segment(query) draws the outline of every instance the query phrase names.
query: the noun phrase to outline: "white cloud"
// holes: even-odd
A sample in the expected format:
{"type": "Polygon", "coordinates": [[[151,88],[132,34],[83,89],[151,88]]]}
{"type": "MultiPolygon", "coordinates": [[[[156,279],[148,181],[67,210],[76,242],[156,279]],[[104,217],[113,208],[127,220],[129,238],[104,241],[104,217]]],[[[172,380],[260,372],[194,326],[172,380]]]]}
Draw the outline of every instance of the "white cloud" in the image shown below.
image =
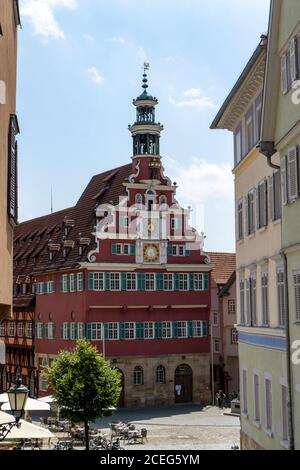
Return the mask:
{"type": "Polygon", "coordinates": [[[129,46],[133,46],[133,43],[130,41],[121,36],[115,36],[111,38],[110,37],[109,41],[120,44],[129,46]]]}
{"type": "Polygon", "coordinates": [[[211,97],[205,95],[200,88],[192,88],[186,90],[182,92],[182,96],[176,100],[171,94],[169,97],[169,102],[173,105],[179,107],[191,107],[196,109],[200,111],[207,109],[217,108],[217,105],[213,101],[211,97]]]}
{"type": "Polygon", "coordinates": [[[20,6],[21,6],[21,16],[32,25],[35,35],[41,36],[46,40],[50,38],[61,39],[65,38],[64,32],[56,20],[54,12],[59,9],[75,9],[78,5],[78,0],[21,0],[20,6]]]}
{"type": "Polygon", "coordinates": [[[230,163],[215,164],[202,159],[194,158],[191,164],[183,166],[177,161],[167,158],[165,162],[167,169],[173,180],[180,182],[180,186],[178,190],[180,197],[190,204],[203,204],[213,200],[216,203],[232,201],[234,192],[234,183],[230,163]]]}
{"type": "Polygon", "coordinates": [[[93,82],[97,84],[101,84],[104,82],[104,78],[100,73],[98,69],[94,66],[93,66],[89,68],[88,67],[87,72],[90,77],[92,81],[93,82]]]}

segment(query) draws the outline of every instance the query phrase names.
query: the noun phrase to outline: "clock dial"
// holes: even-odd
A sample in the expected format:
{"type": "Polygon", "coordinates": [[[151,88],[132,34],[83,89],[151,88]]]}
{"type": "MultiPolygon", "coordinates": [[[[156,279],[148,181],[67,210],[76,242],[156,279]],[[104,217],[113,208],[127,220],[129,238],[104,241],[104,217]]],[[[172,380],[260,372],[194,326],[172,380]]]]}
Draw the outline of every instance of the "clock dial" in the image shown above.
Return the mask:
{"type": "Polygon", "coordinates": [[[144,247],[144,261],[147,262],[155,262],[159,261],[160,257],[160,255],[159,246],[154,244],[146,244],[144,247]]]}

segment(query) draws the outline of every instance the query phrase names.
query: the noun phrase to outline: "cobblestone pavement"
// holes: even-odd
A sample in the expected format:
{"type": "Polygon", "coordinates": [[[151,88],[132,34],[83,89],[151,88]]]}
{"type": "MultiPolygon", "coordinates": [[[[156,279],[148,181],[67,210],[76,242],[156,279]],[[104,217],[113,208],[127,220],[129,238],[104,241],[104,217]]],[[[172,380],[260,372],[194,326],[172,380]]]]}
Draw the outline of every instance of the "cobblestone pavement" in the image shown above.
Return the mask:
{"type": "Polygon", "coordinates": [[[184,405],[172,407],[149,409],[120,410],[111,417],[101,419],[96,423],[108,434],[110,433],[109,422],[118,420],[133,423],[138,427],[146,427],[148,431],[148,441],[144,444],[124,445],[122,440],[121,444],[125,449],[154,450],[222,450],[229,449],[234,445],[239,445],[240,425],[239,417],[227,416],[223,414],[231,410],[220,410],[215,407],[207,407],[201,410],[198,405],[184,405]]]}

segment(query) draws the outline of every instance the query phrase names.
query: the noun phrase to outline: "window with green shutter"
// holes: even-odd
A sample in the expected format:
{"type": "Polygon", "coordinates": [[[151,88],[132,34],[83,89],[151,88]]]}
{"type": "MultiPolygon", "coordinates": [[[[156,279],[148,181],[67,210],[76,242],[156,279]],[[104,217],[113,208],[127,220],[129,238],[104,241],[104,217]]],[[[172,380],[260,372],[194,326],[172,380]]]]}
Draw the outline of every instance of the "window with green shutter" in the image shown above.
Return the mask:
{"type": "Polygon", "coordinates": [[[202,335],[203,337],[207,337],[208,334],[207,329],[207,321],[203,321],[202,324],[202,335]]]}
{"type": "Polygon", "coordinates": [[[94,288],[94,273],[90,272],[88,274],[88,288],[89,290],[93,290],[94,288]]]}
{"type": "Polygon", "coordinates": [[[91,323],[87,323],[86,328],[86,336],[88,340],[91,340],[92,336],[92,327],[91,323]]]}
{"type": "Polygon", "coordinates": [[[47,322],[45,325],[45,338],[48,339],[49,339],[49,326],[47,322]]]}
{"type": "Polygon", "coordinates": [[[67,275],[67,292],[70,292],[70,275],[67,275]]]}
{"type": "Polygon", "coordinates": [[[194,290],[194,275],[195,274],[191,273],[189,275],[189,290],[194,290]]]}
{"type": "Polygon", "coordinates": [[[110,274],[109,272],[105,272],[105,290],[110,290],[110,274]]]}
{"type": "Polygon", "coordinates": [[[164,281],[163,273],[156,273],[156,290],[161,291],[162,291],[164,286],[163,287],[164,281]]]}
{"type": "Polygon", "coordinates": [[[127,274],[124,272],[122,272],[121,275],[121,287],[123,291],[126,291],[127,281],[127,274]]]}
{"type": "Polygon", "coordinates": [[[204,274],[204,290],[208,290],[209,288],[209,276],[208,274],[204,274]]]}
{"type": "Polygon", "coordinates": [[[136,339],[144,339],[144,323],[136,323],[136,339]]]}
{"type": "Polygon", "coordinates": [[[180,280],[180,277],[179,273],[175,273],[174,278],[174,287],[175,291],[178,291],[180,286],[179,284],[180,280]]]}
{"type": "Polygon", "coordinates": [[[136,245],[132,244],[130,246],[130,255],[133,255],[133,257],[136,253],[136,245]]]}
{"type": "Polygon", "coordinates": [[[160,339],[162,338],[162,322],[156,322],[155,325],[155,338],[160,339]]]}
{"type": "Polygon", "coordinates": [[[168,255],[171,256],[173,255],[173,250],[172,245],[168,245],[167,250],[168,255]]]}
{"type": "Polygon", "coordinates": [[[109,325],[110,324],[106,323],[104,325],[104,337],[105,339],[109,339],[109,325]]]}
{"type": "Polygon", "coordinates": [[[112,244],[111,247],[111,253],[115,255],[116,253],[117,255],[117,244],[112,244]]]}
{"type": "Polygon", "coordinates": [[[178,322],[174,321],[176,322],[172,322],[172,326],[173,338],[177,338],[178,336],[178,322]]]}
{"type": "Polygon", "coordinates": [[[190,250],[187,248],[185,248],[184,253],[185,256],[190,256],[190,250]]]}
{"type": "Polygon", "coordinates": [[[139,273],[137,274],[138,278],[138,290],[141,291],[145,291],[145,285],[146,277],[145,273],[139,273]]]}
{"type": "Polygon", "coordinates": [[[125,323],[123,322],[122,321],[119,325],[119,336],[120,340],[124,340],[125,338],[125,323]]]}
{"type": "Polygon", "coordinates": [[[194,336],[193,333],[193,321],[188,321],[188,337],[191,338],[194,336]]]}

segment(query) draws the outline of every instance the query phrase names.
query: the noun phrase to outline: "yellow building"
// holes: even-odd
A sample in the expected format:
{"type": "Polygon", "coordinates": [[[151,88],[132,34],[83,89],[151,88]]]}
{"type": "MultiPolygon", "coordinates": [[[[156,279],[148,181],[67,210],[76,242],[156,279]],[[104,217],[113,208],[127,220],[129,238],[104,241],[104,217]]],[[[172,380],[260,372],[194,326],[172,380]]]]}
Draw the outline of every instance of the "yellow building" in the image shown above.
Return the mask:
{"type": "Polygon", "coordinates": [[[234,160],[237,266],[237,315],[239,338],[240,392],[241,400],[241,449],[286,449],[290,446],[288,432],[288,380],[285,325],[286,321],[286,306],[284,300],[284,261],[281,255],[281,222],[282,210],[280,184],[279,156],[274,154],[273,161],[274,167],[269,166],[267,159],[258,152],[257,145],[260,139],[261,116],[263,101],[263,89],[267,48],[267,37],[262,35],[260,43],[215,119],[211,127],[215,129],[227,129],[234,134],[234,160]]]}
{"type": "Polygon", "coordinates": [[[1,0],[0,5],[0,275],[1,279],[0,286],[0,320],[11,315],[12,295],[12,258],[13,236],[13,228],[17,220],[17,147],[16,136],[19,131],[16,115],[16,79],[17,57],[17,28],[20,23],[19,9],[18,0],[1,0]]]}

